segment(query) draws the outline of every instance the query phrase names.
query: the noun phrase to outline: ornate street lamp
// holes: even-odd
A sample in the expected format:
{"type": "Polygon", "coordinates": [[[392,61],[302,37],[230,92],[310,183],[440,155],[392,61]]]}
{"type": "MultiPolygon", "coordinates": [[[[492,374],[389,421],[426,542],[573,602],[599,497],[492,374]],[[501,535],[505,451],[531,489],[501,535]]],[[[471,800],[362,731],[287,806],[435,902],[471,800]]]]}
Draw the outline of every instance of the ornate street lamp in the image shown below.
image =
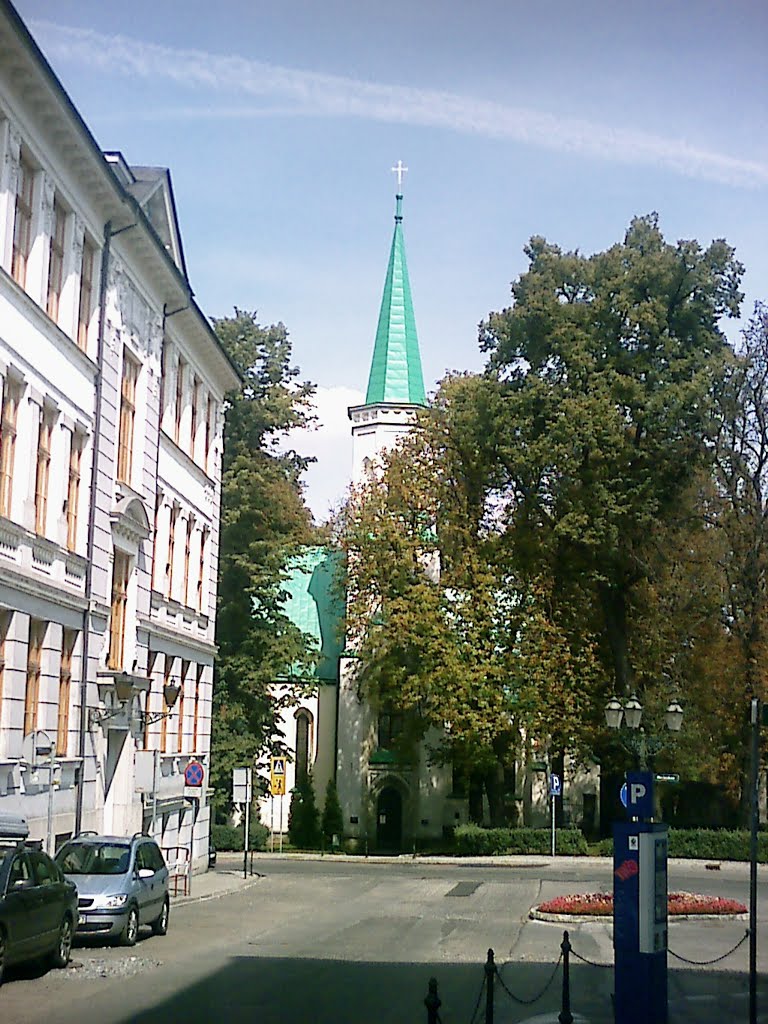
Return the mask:
{"type": "MultiPolygon", "coordinates": [[[[607,725],[611,729],[618,731],[623,723],[628,729],[618,737],[624,748],[636,757],[642,769],[648,768],[648,759],[654,757],[668,742],[667,738],[662,736],[647,735],[641,724],[644,709],[636,694],[632,695],[622,703],[618,696],[613,696],[606,705],[604,711],[607,725]]],[[[684,712],[679,702],[674,698],[668,705],[664,716],[666,728],[670,733],[680,732],[684,712]]]]}

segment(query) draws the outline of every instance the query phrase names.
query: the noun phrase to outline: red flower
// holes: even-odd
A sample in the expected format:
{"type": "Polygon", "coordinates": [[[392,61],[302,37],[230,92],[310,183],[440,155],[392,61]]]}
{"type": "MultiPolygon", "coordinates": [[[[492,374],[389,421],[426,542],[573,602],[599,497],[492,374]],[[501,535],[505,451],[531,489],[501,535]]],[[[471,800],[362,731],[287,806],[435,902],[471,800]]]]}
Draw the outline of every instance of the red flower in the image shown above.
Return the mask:
{"type": "MultiPolygon", "coordinates": [[[[670,916],[690,914],[702,914],[717,915],[746,913],[748,908],[738,901],[730,899],[683,892],[670,892],[668,896],[668,912],[670,916]]],[[[613,893],[592,893],[559,896],[540,904],[538,909],[543,912],[589,916],[611,916],[613,912],[613,893]]]]}

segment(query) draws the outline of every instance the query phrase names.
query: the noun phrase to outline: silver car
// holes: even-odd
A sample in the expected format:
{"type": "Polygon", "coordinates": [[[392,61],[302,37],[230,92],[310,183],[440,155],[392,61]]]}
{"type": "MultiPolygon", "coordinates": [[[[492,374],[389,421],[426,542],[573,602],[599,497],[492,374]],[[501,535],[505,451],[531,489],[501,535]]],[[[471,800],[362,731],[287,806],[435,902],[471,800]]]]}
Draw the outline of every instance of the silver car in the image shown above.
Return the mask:
{"type": "Polygon", "coordinates": [[[136,943],[140,925],[150,925],[154,934],[165,935],[168,929],[169,913],[168,870],[159,847],[149,836],[139,834],[129,837],[104,836],[92,834],[80,834],[62,846],[54,859],[68,880],[77,885],[79,921],[77,928],[78,935],[99,935],[116,939],[121,945],[132,946],[136,943]]]}

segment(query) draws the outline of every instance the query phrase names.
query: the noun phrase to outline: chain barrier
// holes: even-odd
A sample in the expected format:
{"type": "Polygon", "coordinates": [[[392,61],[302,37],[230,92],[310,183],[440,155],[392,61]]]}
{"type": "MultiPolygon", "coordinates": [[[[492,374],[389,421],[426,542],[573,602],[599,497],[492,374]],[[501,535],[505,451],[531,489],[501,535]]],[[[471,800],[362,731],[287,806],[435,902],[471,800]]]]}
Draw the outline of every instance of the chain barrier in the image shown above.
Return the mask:
{"type": "Polygon", "coordinates": [[[516,1003],[523,1005],[531,1005],[536,1002],[547,992],[555,978],[562,962],[562,952],[548,980],[540,992],[534,998],[526,999],[514,995],[509,989],[505,983],[500,973],[497,968],[496,975],[502,988],[509,997],[516,1003]]]}
{"type": "Polygon", "coordinates": [[[593,961],[581,955],[571,946],[571,951],[576,958],[586,964],[594,967],[603,968],[613,968],[613,962],[603,963],[593,961]]]}
{"type": "Polygon", "coordinates": [[[470,1024],[475,1024],[478,1012],[480,1007],[483,994],[485,990],[486,982],[486,978],[484,973],[483,979],[472,1015],[470,1020],[470,1024]]]}
{"type": "Polygon", "coordinates": [[[708,966],[719,962],[725,959],[732,954],[746,941],[750,934],[749,928],[744,935],[732,948],[722,955],[715,958],[703,961],[692,960],[674,952],[674,951],[668,948],[668,953],[676,959],[693,966],[708,966]]]}

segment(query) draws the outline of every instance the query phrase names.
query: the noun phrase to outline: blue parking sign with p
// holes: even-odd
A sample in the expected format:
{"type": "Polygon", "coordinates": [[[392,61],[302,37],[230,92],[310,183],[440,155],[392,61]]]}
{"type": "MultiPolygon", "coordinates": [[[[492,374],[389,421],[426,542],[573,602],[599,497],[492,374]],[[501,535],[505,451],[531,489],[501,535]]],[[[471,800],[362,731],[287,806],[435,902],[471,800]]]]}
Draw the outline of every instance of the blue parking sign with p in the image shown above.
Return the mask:
{"type": "Polygon", "coordinates": [[[654,810],[654,784],[653,773],[645,771],[627,772],[625,790],[626,801],[625,805],[630,816],[642,819],[652,819],[654,810]]]}
{"type": "Polygon", "coordinates": [[[550,776],[550,795],[557,797],[562,794],[562,781],[560,775],[552,773],[550,776]]]}

